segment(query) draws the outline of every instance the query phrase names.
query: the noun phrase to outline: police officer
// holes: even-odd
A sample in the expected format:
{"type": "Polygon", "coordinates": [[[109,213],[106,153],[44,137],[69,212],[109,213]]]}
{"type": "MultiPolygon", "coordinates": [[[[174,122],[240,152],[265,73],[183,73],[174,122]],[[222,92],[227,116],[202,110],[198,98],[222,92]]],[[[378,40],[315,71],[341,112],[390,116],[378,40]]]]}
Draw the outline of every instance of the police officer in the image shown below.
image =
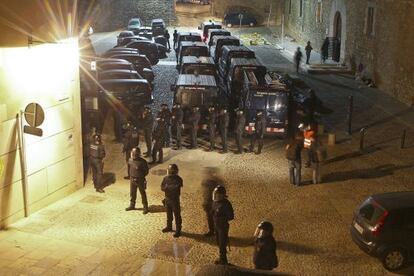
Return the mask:
{"type": "Polygon", "coordinates": [[[250,152],[254,151],[256,141],[258,140],[258,150],[256,154],[260,154],[263,147],[263,140],[266,128],[266,119],[264,115],[262,110],[257,110],[255,120],[254,127],[255,129],[250,139],[250,152]]]}
{"type": "Polygon", "coordinates": [[[273,236],[273,226],[270,222],[266,221],[261,221],[257,227],[254,236],[255,236],[254,245],[253,262],[255,266],[255,269],[270,270],[275,269],[278,265],[278,258],[276,254],[276,242],[273,236]]]}
{"type": "Polygon", "coordinates": [[[106,154],[104,145],[102,144],[101,137],[99,134],[95,134],[93,144],[90,145],[90,161],[92,169],[93,179],[94,186],[97,192],[102,193],[104,193],[102,179],[103,181],[103,158],[104,158],[106,154]]]}
{"type": "Polygon", "coordinates": [[[133,126],[131,122],[129,122],[124,126],[125,132],[124,130],[123,141],[123,153],[125,153],[126,162],[128,166],[128,175],[123,178],[125,179],[130,179],[129,168],[129,160],[131,156],[131,150],[139,145],[139,137],[138,132],[135,126],[133,126]]]}
{"type": "Polygon", "coordinates": [[[149,170],[146,160],[140,157],[141,152],[140,148],[136,147],[131,150],[130,158],[128,162],[129,166],[130,182],[130,205],[125,210],[127,211],[134,210],[137,196],[137,189],[139,189],[141,196],[143,207],[143,214],[147,214],[149,210],[148,209],[148,204],[146,192],[146,187],[147,183],[145,178],[148,174],[149,170]]]}
{"type": "Polygon", "coordinates": [[[192,110],[192,114],[191,112],[190,118],[191,136],[191,148],[194,149],[198,148],[197,139],[198,126],[201,115],[198,107],[193,107],[192,110]]]}
{"type": "Polygon", "coordinates": [[[215,230],[216,240],[219,247],[219,258],[214,262],[217,264],[228,264],[227,257],[227,252],[226,248],[228,244],[229,222],[234,219],[234,215],[233,208],[230,202],[227,198],[226,193],[224,186],[218,185],[213,192],[213,201],[212,208],[213,218],[215,230]]]}
{"type": "Polygon", "coordinates": [[[125,122],[125,119],[121,112],[117,110],[113,110],[114,129],[114,134],[115,138],[114,141],[117,142],[121,142],[122,140],[122,131],[123,131],[122,127],[125,122]]]}
{"type": "Polygon", "coordinates": [[[228,152],[227,139],[228,130],[229,122],[229,115],[226,108],[222,108],[220,111],[219,118],[219,124],[220,132],[222,143],[222,151],[223,153],[227,153],[228,152]]]}
{"type": "Polygon", "coordinates": [[[159,113],[158,114],[157,118],[162,118],[165,124],[165,145],[166,147],[170,147],[171,137],[171,112],[169,109],[168,105],[164,103],[165,104],[161,104],[161,109],[159,113]]]}
{"type": "Polygon", "coordinates": [[[215,147],[215,143],[216,125],[216,120],[217,114],[214,106],[210,106],[208,110],[208,120],[209,136],[210,144],[209,151],[214,151],[215,147]]]}
{"type": "Polygon", "coordinates": [[[240,154],[243,153],[243,143],[242,136],[244,131],[246,120],[243,110],[237,109],[236,112],[236,130],[235,128],[236,141],[237,149],[236,154],[240,154]]]}
{"type": "Polygon", "coordinates": [[[183,119],[184,114],[180,104],[177,104],[177,103],[173,106],[172,113],[172,127],[175,132],[176,138],[176,149],[180,150],[182,147],[182,140],[181,133],[182,129],[183,119]]]}
{"type": "Polygon", "coordinates": [[[175,234],[173,236],[177,238],[181,235],[182,220],[181,216],[180,197],[181,188],[183,187],[183,182],[182,178],[178,174],[178,166],[175,164],[170,164],[168,168],[168,174],[163,180],[161,184],[161,189],[165,194],[165,205],[167,213],[167,225],[162,231],[163,233],[172,231],[172,227],[173,215],[174,215],[176,226],[175,234]]]}
{"type": "Polygon", "coordinates": [[[152,160],[149,164],[153,164],[157,162],[157,152],[158,154],[158,163],[162,163],[163,161],[163,149],[165,142],[166,128],[166,124],[163,118],[162,117],[156,119],[156,125],[154,130],[153,137],[154,143],[152,151],[152,160]]]}
{"type": "Polygon", "coordinates": [[[289,141],[286,147],[286,157],[288,161],[289,165],[289,175],[290,183],[294,185],[299,186],[301,183],[301,170],[302,164],[301,157],[301,153],[303,146],[303,142],[302,138],[301,133],[296,133],[295,137],[289,141]]]}
{"type": "Polygon", "coordinates": [[[148,151],[144,153],[145,158],[151,155],[152,145],[152,136],[154,121],[151,111],[149,107],[145,107],[142,116],[142,124],[147,150],[148,151]]]}

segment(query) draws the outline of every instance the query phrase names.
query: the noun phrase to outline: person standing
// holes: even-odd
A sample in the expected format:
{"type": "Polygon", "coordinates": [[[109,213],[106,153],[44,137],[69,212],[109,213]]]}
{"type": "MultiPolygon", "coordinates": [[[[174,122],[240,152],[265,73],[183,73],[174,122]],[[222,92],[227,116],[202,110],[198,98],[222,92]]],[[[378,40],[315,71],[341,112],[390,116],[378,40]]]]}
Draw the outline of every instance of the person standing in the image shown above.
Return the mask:
{"type": "Polygon", "coordinates": [[[152,160],[149,164],[155,164],[156,162],[161,163],[163,162],[163,148],[165,143],[166,125],[166,124],[162,118],[157,118],[156,121],[156,125],[154,130],[153,137],[154,143],[152,151],[152,160]],[[158,162],[157,159],[157,153],[158,155],[158,162]]]}
{"type": "Polygon", "coordinates": [[[166,147],[170,147],[171,139],[171,112],[169,109],[168,105],[164,103],[165,104],[161,104],[161,110],[158,114],[157,118],[160,118],[164,121],[165,125],[165,132],[166,130],[165,137],[165,145],[166,147]]]}
{"type": "Polygon", "coordinates": [[[286,147],[286,157],[288,161],[289,165],[289,175],[290,183],[294,185],[299,186],[301,183],[301,152],[303,144],[303,141],[301,136],[300,133],[297,133],[294,138],[290,140],[286,147]]]}
{"type": "Polygon", "coordinates": [[[243,140],[242,136],[244,131],[246,120],[243,110],[238,109],[237,111],[236,109],[236,130],[235,128],[236,141],[237,149],[236,154],[240,154],[243,153],[243,140]]]}
{"type": "Polygon", "coordinates": [[[172,50],[171,49],[170,44],[170,35],[167,29],[166,29],[164,34],[164,38],[166,39],[168,46],[168,51],[172,50]]]}
{"type": "Polygon", "coordinates": [[[97,192],[102,193],[106,192],[103,189],[103,165],[104,167],[103,159],[104,159],[106,155],[105,148],[102,142],[101,137],[99,134],[95,134],[94,137],[93,142],[94,143],[90,145],[90,163],[92,168],[92,172],[94,187],[96,191],[97,192]]]}
{"type": "Polygon", "coordinates": [[[321,47],[321,53],[322,63],[325,63],[328,58],[329,52],[329,39],[327,38],[326,37],[321,47]]]}
{"type": "Polygon", "coordinates": [[[221,138],[222,144],[222,153],[227,153],[228,151],[227,139],[229,122],[229,115],[226,108],[222,108],[219,115],[219,125],[221,138]]]}
{"type": "Polygon", "coordinates": [[[165,204],[167,215],[167,226],[161,231],[164,233],[172,231],[172,227],[173,215],[175,219],[176,227],[174,237],[176,238],[181,235],[182,221],[181,215],[180,198],[181,189],[183,186],[183,182],[182,178],[178,174],[179,170],[177,164],[170,164],[168,168],[168,175],[164,177],[164,178],[161,184],[161,189],[165,194],[165,204]]]}
{"type": "Polygon", "coordinates": [[[216,111],[214,106],[210,106],[208,110],[208,120],[209,136],[210,144],[209,151],[214,151],[215,147],[215,143],[216,125],[216,118],[217,116],[216,111]]]}
{"type": "Polygon", "coordinates": [[[312,180],[313,184],[317,184],[321,183],[322,179],[321,174],[321,165],[324,160],[325,162],[326,156],[326,150],[321,144],[319,139],[316,139],[316,140],[311,147],[310,152],[310,157],[312,172],[312,180]]]}
{"type": "Polygon", "coordinates": [[[191,134],[191,147],[192,149],[196,149],[198,148],[197,139],[197,135],[199,122],[201,115],[198,107],[193,107],[192,112],[190,116],[190,120],[191,134]]]}
{"type": "Polygon", "coordinates": [[[229,221],[234,220],[234,213],[232,205],[227,198],[226,191],[225,187],[218,185],[213,191],[213,198],[212,211],[213,215],[214,227],[216,237],[216,241],[218,245],[219,249],[219,258],[215,262],[215,264],[221,264],[223,265],[228,264],[227,255],[227,248],[229,237],[228,235],[229,231],[229,221]]]}
{"type": "Polygon", "coordinates": [[[306,60],[306,64],[310,64],[309,63],[311,52],[313,49],[311,45],[311,43],[312,42],[308,41],[306,47],[305,46],[306,60]]]}
{"type": "Polygon", "coordinates": [[[125,156],[128,169],[127,176],[124,177],[124,179],[130,179],[130,175],[129,170],[130,172],[129,165],[129,160],[131,156],[131,152],[133,148],[138,147],[139,143],[139,136],[137,130],[135,126],[133,126],[131,122],[128,122],[125,127],[124,126],[125,130],[123,137],[123,148],[122,152],[125,153],[125,156]]]}
{"type": "Polygon", "coordinates": [[[181,134],[182,130],[183,118],[184,114],[180,104],[176,104],[173,106],[172,113],[172,127],[175,133],[176,139],[176,149],[179,150],[182,148],[182,139],[181,134]]]}
{"type": "Polygon", "coordinates": [[[173,48],[176,49],[178,36],[178,33],[176,29],[174,29],[173,36],[173,48]]]}
{"type": "Polygon", "coordinates": [[[258,150],[255,154],[261,154],[261,151],[263,147],[263,140],[266,128],[266,119],[263,113],[263,111],[259,110],[257,110],[255,118],[254,129],[254,131],[250,139],[250,149],[249,147],[250,153],[254,151],[256,141],[258,141],[258,150]]]}
{"type": "Polygon", "coordinates": [[[297,74],[298,73],[303,54],[302,55],[301,48],[299,47],[297,47],[297,49],[294,55],[294,61],[297,74]]]}
{"type": "Polygon", "coordinates": [[[312,155],[311,150],[314,145],[316,141],[316,127],[312,124],[309,123],[304,130],[303,133],[304,144],[303,145],[306,153],[307,159],[305,163],[305,167],[308,168],[310,167],[312,155]]]}
{"type": "Polygon", "coordinates": [[[145,157],[149,157],[151,155],[152,145],[152,136],[154,121],[153,116],[149,107],[145,107],[142,116],[142,125],[144,133],[144,136],[146,144],[147,150],[144,154],[145,157]]]}
{"type": "Polygon", "coordinates": [[[125,209],[126,211],[135,210],[135,207],[137,195],[137,189],[139,189],[142,201],[143,207],[143,214],[147,214],[149,211],[148,206],[148,202],[146,192],[146,187],[147,183],[145,177],[148,175],[149,171],[148,165],[146,160],[140,157],[141,152],[139,147],[136,147],[131,150],[130,158],[128,162],[129,166],[130,184],[130,205],[125,209]]]}
{"type": "Polygon", "coordinates": [[[273,236],[273,226],[270,222],[266,221],[261,221],[257,227],[255,233],[253,261],[256,270],[257,269],[268,270],[272,270],[278,267],[278,258],[276,252],[276,242],[273,236]]]}

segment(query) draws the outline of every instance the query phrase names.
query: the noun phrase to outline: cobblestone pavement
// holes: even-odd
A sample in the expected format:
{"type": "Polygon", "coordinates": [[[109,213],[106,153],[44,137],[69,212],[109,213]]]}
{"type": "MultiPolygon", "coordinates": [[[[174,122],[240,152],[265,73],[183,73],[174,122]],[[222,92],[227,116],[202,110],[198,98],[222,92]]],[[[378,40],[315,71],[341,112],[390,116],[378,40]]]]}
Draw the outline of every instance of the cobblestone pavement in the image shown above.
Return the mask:
{"type": "MultiPolygon", "coordinates": [[[[231,263],[244,267],[252,267],[252,235],[258,222],[266,218],[274,223],[280,261],[280,266],[275,270],[296,275],[389,275],[377,260],[366,255],[351,240],[349,228],[353,212],[365,197],[373,193],[401,190],[413,190],[413,159],[414,143],[410,137],[404,150],[399,149],[397,140],[401,127],[407,128],[412,133],[412,110],[404,107],[375,89],[359,88],[360,84],[345,76],[316,76],[300,75],[335,112],[323,119],[328,130],[337,134],[339,143],[328,148],[329,158],[323,169],[323,184],[310,185],[310,171],[305,170],[303,178],[306,186],[294,187],[288,183],[283,141],[267,139],[263,154],[257,155],[247,153],[242,155],[211,153],[200,150],[165,151],[165,163],[152,167],[148,179],[149,214],[143,215],[139,210],[130,212],[123,211],[129,202],[129,183],[122,178],[126,170],[120,144],[113,143],[110,129],[111,121],[106,122],[104,140],[107,147],[108,156],[105,162],[105,170],[117,174],[117,182],[106,189],[106,194],[96,194],[89,180],[85,188],[15,224],[7,231],[0,232],[0,275],[32,274],[41,275],[194,275],[202,265],[212,263],[218,252],[213,239],[206,239],[202,235],[207,229],[201,206],[200,184],[202,167],[219,167],[226,183],[229,196],[235,210],[235,220],[231,222],[230,235],[231,250],[228,257],[231,263]],[[171,234],[164,234],[160,231],[165,225],[165,214],[161,205],[162,194],[159,186],[169,163],[177,163],[184,181],[182,197],[183,236],[175,240],[171,234]],[[358,152],[358,132],[350,136],[344,135],[346,99],[349,94],[355,95],[355,131],[362,126],[368,126],[367,151],[358,152]]],[[[161,102],[171,102],[170,84],[175,78],[176,74],[171,57],[153,68],[157,74],[155,90],[156,106],[161,102]]],[[[292,70],[292,66],[280,51],[270,45],[253,47],[262,61],[272,69],[292,70]]],[[[98,44],[98,51],[110,47],[114,40],[114,34],[98,35],[94,39],[104,38],[98,44]]],[[[406,275],[414,273],[412,268],[398,273],[406,275]]],[[[231,144],[229,149],[234,150],[235,146],[231,144]]]]}

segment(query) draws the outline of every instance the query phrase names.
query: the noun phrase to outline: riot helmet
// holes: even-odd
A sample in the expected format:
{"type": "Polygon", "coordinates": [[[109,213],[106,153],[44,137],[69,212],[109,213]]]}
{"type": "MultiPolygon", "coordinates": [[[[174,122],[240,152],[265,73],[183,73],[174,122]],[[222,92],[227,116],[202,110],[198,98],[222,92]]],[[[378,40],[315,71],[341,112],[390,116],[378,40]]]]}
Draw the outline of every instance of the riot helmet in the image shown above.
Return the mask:
{"type": "Polygon", "coordinates": [[[268,221],[263,221],[259,223],[255,231],[254,236],[256,238],[261,238],[265,237],[273,235],[272,234],[274,229],[272,223],[271,223],[268,221]]]}
{"type": "Polygon", "coordinates": [[[257,116],[259,117],[263,116],[263,111],[261,110],[257,110],[256,113],[257,116]]]}
{"type": "Polygon", "coordinates": [[[198,112],[199,111],[199,107],[196,106],[192,108],[193,112],[198,112]]]}
{"type": "Polygon", "coordinates": [[[215,108],[213,105],[209,107],[208,110],[211,114],[212,113],[215,112],[215,108]]]}
{"type": "Polygon", "coordinates": [[[242,116],[244,113],[245,112],[241,109],[237,109],[235,110],[237,115],[238,116],[242,116]]]}
{"type": "Polygon", "coordinates": [[[94,143],[96,144],[100,144],[102,143],[101,136],[100,134],[95,134],[93,137],[94,143]]]}
{"type": "Polygon", "coordinates": [[[138,159],[139,155],[140,157],[141,151],[139,147],[136,147],[132,149],[131,152],[130,157],[134,160],[138,159]]]}
{"type": "Polygon", "coordinates": [[[175,103],[174,106],[175,109],[180,109],[181,107],[182,106],[178,103],[175,103]]]}
{"type": "Polygon", "coordinates": [[[177,175],[179,170],[177,165],[175,164],[170,164],[168,167],[167,172],[168,170],[168,175],[177,175]]]}
{"type": "Polygon", "coordinates": [[[218,185],[214,188],[212,198],[213,196],[213,201],[220,201],[226,198],[226,191],[225,187],[221,185],[218,185]]]}

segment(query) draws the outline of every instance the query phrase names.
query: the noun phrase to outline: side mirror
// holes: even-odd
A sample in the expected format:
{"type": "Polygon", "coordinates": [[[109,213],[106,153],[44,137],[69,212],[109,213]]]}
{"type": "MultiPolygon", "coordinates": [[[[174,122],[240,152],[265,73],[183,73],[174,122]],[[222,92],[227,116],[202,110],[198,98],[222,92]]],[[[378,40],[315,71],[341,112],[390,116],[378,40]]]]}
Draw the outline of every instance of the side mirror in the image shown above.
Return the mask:
{"type": "Polygon", "coordinates": [[[176,85],[174,84],[170,86],[170,90],[173,91],[177,90],[176,89],[176,85]]]}

